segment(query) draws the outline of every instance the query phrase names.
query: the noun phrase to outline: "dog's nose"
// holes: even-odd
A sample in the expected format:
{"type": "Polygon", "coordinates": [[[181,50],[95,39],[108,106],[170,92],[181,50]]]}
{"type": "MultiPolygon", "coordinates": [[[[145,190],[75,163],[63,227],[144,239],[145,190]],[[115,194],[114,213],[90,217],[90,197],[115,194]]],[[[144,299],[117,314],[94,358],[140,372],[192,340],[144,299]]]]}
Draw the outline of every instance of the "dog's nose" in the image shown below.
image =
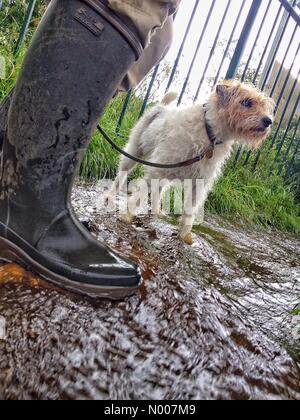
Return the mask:
{"type": "Polygon", "coordinates": [[[265,127],[267,128],[271,126],[273,122],[272,119],[271,119],[268,117],[264,117],[262,121],[265,127]]]}

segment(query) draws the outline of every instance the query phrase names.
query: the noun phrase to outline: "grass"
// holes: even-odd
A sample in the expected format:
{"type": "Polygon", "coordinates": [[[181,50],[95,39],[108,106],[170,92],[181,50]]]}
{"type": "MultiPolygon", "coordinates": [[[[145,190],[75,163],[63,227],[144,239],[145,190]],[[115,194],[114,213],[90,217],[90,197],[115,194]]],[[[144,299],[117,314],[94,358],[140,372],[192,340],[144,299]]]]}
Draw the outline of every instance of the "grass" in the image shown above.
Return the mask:
{"type": "Polygon", "coordinates": [[[14,84],[26,51],[26,48],[30,39],[38,24],[42,13],[45,8],[45,4],[42,2],[38,2],[36,9],[31,22],[24,47],[20,50],[16,58],[14,51],[21,29],[23,20],[28,3],[28,0],[20,0],[9,5],[9,0],[4,0],[2,8],[0,10],[0,55],[5,58],[6,66],[6,74],[5,79],[0,80],[0,98],[2,98],[11,88],[14,84]]]}
{"type": "MultiPolygon", "coordinates": [[[[81,170],[81,176],[92,179],[111,178],[115,177],[119,159],[119,155],[102,137],[100,133],[96,132],[93,137],[88,149],[88,151],[82,163],[81,170]]],[[[133,97],[130,103],[128,110],[125,115],[120,131],[116,135],[116,129],[122,110],[126,94],[120,94],[110,103],[101,119],[100,123],[109,135],[114,138],[117,144],[122,147],[126,144],[131,128],[133,127],[140,112],[142,101],[139,97],[133,97]]]]}
{"type": "MultiPolygon", "coordinates": [[[[258,170],[253,172],[252,167],[253,157],[249,165],[244,166],[242,158],[235,167],[233,157],[229,162],[225,170],[224,176],[220,178],[208,200],[206,206],[208,212],[221,215],[234,221],[243,221],[247,223],[264,227],[270,227],[299,234],[300,230],[300,213],[299,196],[299,159],[294,164],[292,182],[288,183],[271,168],[275,157],[274,152],[270,153],[266,147],[262,154],[258,170]]],[[[0,38],[0,52],[7,60],[7,73],[6,78],[0,81],[0,100],[14,84],[26,49],[26,44],[16,59],[12,53],[17,40],[25,10],[26,2],[21,0],[18,6],[9,6],[6,0],[6,5],[0,12],[1,33],[0,38]]],[[[85,178],[99,179],[104,178],[113,178],[116,172],[119,156],[101,137],[99,133],[95,133],[81,167],[81,176],[85,178]]],[[[122,147],[125,143],[128,135],[139,115],[142,103],[142,99],[134,95],[124,118],[120,132],[116,136],[116,128],[123,105],[125,95],[119,95],[108,107],[100,123],[105,129],[122,147]]],[[[38,22],[43,3],[33,19],[27,39],[28,41],[38,22]]],[[[141,173],[139,168],[136,175],[141,173]]]]}
{"type": "Polygon", "coordinates": [[[300,315],[300,303],[299,305],[295,307],[293,311],[292,310],[291,314],[296,316],[300,315]]]}
{"type": "Polygon", "coordinates": [[[211,194],[207,203],[207,210],[212,213],[216,213],[224,216],[236,221],[242,220],[251,224],[266,227],[272,227],[280,230],[293,232],[299,235],[300,229],[300,205],[295,203],[295,197],[291,187],[285,184],[281,177],[274,175],[271,176],[263,171],[253,173],[250,168],[240,165],[234,168],[231,161],[226,168],[224,176],[218,181],[212,194],[211,194]]]}

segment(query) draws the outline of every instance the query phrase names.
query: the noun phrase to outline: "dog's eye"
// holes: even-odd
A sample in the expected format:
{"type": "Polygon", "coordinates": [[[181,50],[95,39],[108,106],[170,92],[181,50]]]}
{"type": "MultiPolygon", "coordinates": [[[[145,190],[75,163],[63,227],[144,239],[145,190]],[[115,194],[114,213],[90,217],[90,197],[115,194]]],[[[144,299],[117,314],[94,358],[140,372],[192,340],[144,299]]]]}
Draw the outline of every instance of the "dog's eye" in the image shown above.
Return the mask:
{"type": "Polygon", "coordinates": [[[253,105],[253,103],[251,99],[248,99],[244,100],[241,102],[242,106],[246,107],[247,108],[251,108],[253,105]]]}

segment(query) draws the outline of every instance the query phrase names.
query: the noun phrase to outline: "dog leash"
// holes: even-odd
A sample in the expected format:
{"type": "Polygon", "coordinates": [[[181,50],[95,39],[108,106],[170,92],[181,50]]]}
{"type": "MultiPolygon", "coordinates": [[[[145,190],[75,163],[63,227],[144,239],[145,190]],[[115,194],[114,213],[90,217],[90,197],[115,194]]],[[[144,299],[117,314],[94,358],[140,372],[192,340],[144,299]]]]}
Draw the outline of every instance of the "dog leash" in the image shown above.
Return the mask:
{"type": "Polygon", "coordinates": [[[146,166],[164,169],[171,169],[187,167],[199,162],[206,158],[209,160],[213,158],[215,147],[223,143],[217,140],[216,136],[214,135],[212,127],[208,123],[205,118],[205,125],[207,133],[210,143],[200,154],[193,158],[189,159],[185,161],[172,164],[162,164],[150,162],[136,157],[131,155],[125,151],[114,142],[103,128],[99,125],[96,127],[104,139],[117,151],[124,156],[138,163],[146,166]]]}

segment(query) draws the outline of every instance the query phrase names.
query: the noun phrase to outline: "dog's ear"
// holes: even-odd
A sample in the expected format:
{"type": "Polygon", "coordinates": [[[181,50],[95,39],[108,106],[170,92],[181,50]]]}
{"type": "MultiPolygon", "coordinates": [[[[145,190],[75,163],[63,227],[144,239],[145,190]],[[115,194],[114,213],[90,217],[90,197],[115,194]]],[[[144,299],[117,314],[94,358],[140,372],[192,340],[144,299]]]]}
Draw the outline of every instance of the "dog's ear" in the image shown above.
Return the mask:
{"type": "Polygon", "coordinates": [[[224,106],[227,104],[230,98],[230,86],[224,85],[225,84],[221,84],[216,87],[216,92],[220,100],[221,105],[224,106]]]}

